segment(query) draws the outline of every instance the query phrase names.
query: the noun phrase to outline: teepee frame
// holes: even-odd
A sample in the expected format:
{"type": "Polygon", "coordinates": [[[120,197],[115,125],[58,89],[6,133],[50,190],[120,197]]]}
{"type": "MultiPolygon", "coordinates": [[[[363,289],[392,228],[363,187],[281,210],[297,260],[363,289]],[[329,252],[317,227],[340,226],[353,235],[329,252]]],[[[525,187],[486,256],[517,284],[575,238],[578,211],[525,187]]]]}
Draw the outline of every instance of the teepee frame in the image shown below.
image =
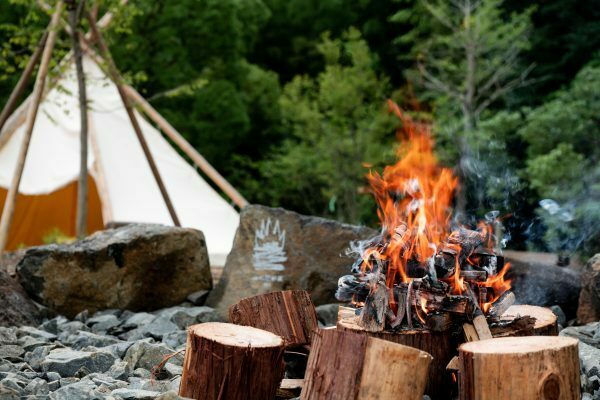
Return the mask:
{"type": "MultiPolygon", "coordinates": [[[[19,125],[21,114],[26,112],[26,130],[18,157],[17,166],[5,202],[0,221],[0,254],[4,251],[13,219],[18,191],[39,106],[43,97],[52,53],[57,36],[64,4],[63,0],[59,0],[53,13],[50,24],[43,35],[38,47],[34,52],[0,115],[0,148],[5,144],[19,125]],[[16,119],[10,121],[9,117],[15,110],[18,99],[22,94],[38,62],[40,63],[32,95],[26,99],[17,111],[16,119]],[[8,120],[10,126],[2,133],[2,129],[8,120]]],[[[98,65],[107,65],[108,75],[116,86],[129,118],[174,224],[179,227],[179,221],[173,205],[133,110],[133,104],[139,105],[144,112],[159,128],[169,138],[241,209],[248,204],[247,200],[198,152],[192,147],[176,129],[172,126],[134,89],[124,82],[113,60],[109,50],[98,28],[106,27],[113,17],[109,11],[97,24],[94,14],[87,12],[86,16],[90,23],[91,31],[84,36],[79,35],[82,50],[94,58],[98,65]],[[100,54],[96,53],[91,46],[96,41],[100,54]]],[[[95,132],[92,128],[89,133],[93,148],[95,132]]],[[[69,26],[63,26],[65,30],[71,34],[69,26]]],[[[110,209],[110,204],[102,207],[110,209]]],[[[43,8],[48,7],[42,3],[43,8]]]]}

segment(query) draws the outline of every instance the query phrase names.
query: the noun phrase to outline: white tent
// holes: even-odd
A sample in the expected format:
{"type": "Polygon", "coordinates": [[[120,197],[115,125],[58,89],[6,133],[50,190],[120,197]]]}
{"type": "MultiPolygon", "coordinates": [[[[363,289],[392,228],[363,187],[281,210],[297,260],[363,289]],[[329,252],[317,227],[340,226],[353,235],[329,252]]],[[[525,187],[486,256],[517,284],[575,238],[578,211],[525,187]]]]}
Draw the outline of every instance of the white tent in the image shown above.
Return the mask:
{"type": "MultiPolygon", "coordinates": [[[[109,79],[92,58],[85,55],[83,59],[89,105],[89,142],[88,169],[93,180],[90,192],[90,228],[99,227],[92,221],[101,219],[103,225],[138,222],[174,225],[114,83],[109,79]],[[99,205],[94,215],[93,203],[99,205]]],[[[51,230],[52,226],[38,226],[54,214],[69,219],[68,226],[74,226],[75,213],[74,208],[73,193],[79,174],[79,147],[80,115],[75,67],[72,60],[59,80],[46,94],[39,108],[23,172],[13,227],[8,238],[14,248],[18,243],[31,244],[36,243],[18,242],[17,236],[30,240],[37,234],[27,231],[35,228],[38,236],[41,228],[51,230]]],[[[212,265],[222,265],[231,247],[240,216],[178,153],[160,133],[136,111],[141,128],[182,226],[200,229],[205,236],[212,265]]],[[[17,163],[17,156],[26,129],[22,122],[0,149],[0,205],[10,185],[17,163]]]]}

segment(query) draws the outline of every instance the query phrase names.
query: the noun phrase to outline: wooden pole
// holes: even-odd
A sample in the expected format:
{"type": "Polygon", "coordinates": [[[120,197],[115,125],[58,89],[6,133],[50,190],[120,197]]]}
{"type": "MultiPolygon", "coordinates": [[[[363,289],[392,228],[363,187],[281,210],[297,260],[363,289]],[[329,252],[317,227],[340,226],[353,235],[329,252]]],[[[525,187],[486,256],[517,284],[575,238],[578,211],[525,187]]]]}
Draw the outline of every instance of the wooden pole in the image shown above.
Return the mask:
{"type": "Polygon", "coordinates": [[[90,26],[102,55],[103,59],[107,62],[109,73],[118,90],[120,97],[123,102],[132,125],[149,165],[167,208],[175,226],[181,226],[175,210],[150,150],[144,136],[136,116],[124,89],[124,85],[123,80],[117,68],[106,44],[100,32],[97,27],[93,16],[87,13],[88,19],[90,22],[90,26]]]}
{"type": "Polygon", "coordinates": [[[305,400],[345,399],[350,400],[399,399],[412,400],[421,400],[427,383],[428,371],[432,356],[426,352],[388,341],[347,331],[334,329],[320,329],[315,334],[300,399],[305,400]]]}
{"type": "Polygon", "coordinates": [[[40,65],[33,90],[32,98],[32,102],[28,110],[26,121],[26,128],[21,147],[18,154],[17,163],[12,181],[5,201],[1,219],[0,220],[0,254],[5,249],[14,214],[15,205],[19,187],[25,165],[26,158],[37,114],[39,106],[44,90],[45,82],[48,71],[52,53],[56,39],[58,23],[63,6],[62,0],[58,0],[48,31],[48,37],[44,47],[40,65]]]}
{"type": "Polygon", "coordinates": [[[529,337],[507,337],[472,342],[461,345],[459,349],[459,394],[461,400],[499,400],[503,399],[520,400],[538,399],[543,400],[578,400],[580,396],[580,376],[578,350],[578,341],[572,338],[548,336],[531,336],[529,337]]]}
{"type": "Polygon", "coordinates": [[[76,234],[78,238],[82,238],[86,236],[87,231],[88,197],[88,171],[87,167],[88,155],[88,123],[87,100],[86,85],[82,59],[82,53],[79,36],[79,25],[81,13],[85,6],[85,0],[80,0],[79,4],[76,4],[76,0],[68,0],[67,4],[67,8],[69,12],[69,22],[77,76],[79,95],[80,121],[80,170],[77,195],[76,226],[76,234]]]}
{"type": "Polygon", "coordinates": [[[30,78],[41,57],[48,35],[48,27],[43,34],[40,40],[28,62],[19,80],[10,95],[0,115],[0,133],[7,120],[16,107],[17,102],[25,89],[30,78]]]}
{"type": "Polygon", "coordinates": [[[245,298],[229,307],[229,319],[231,323],[240,325],[251,326],[271,332],[281,336],[284,340],[286,347],[291,347],[303,345],[310,345],[313,332],[318,328],[317,316],[315,308],[308,293],[303,290],[291,290],[274,292],[245,298]]]}
{"type": "Polygon", "coordinates": [[[251,327],[217,322],[202,323],[188,328],[187,343],[179,393],[181,397],[206,400],[273,400],[284,373],[283,352],[283,341],[281,337],[266,331],[251,327]]]}
{"type": "Polygon", "coordinates": [[[186,140],[161,114],[133,88],[125,84],[125,91],[131,100],[138,104],[150,119],[155,122],[160,129],[205,173],[238,207],[242,208],[248,205],[248,201],[186,140]]]}

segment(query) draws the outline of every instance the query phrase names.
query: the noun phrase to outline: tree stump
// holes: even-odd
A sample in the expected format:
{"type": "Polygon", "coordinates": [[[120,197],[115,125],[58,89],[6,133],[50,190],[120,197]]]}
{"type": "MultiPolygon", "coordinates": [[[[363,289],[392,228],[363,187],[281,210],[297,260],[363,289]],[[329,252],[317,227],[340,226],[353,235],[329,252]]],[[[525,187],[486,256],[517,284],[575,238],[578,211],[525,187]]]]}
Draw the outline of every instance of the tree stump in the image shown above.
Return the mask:
{"type": "Polygon", "coordinates": [[[271,292],[270,293],[244,298],[229,308],[229,319],[231,323],[259,328],[276,334],[282,337],[287,347],[291,347],[310,344],[312,332],[318,328],[317,316],[315,308],[308,293],[302,290],[271,292]]]}
{"type": "Polygon", "coordinates": [[[284,347],[282,338],[266,331],[251,327],[214,322],[189,326],[184,366],[179,393],[180,396],[196,399],[221,399],[236,400],[273,399],[284,373],[283,354],[284,347]]]}
{"type": "Polygon", "coordinates": [[[427,352],[433,356],[433,360],[430,366],[425,393],[433,399],[442,399],[447,398],[452,388],[452,376],[446,369],[447,363],[457,354],[456,350],[459,344],[457,337],[452,335],[450,331],[440,332],[435,332],[425,329],[418,329],[394,332],[387,331],[377,332],[368,332],[358,325],[355,317],[341,316],[337,324],[338,330],[355,332],[367,336],[381,339],[411,347],[427,352]]]}
{"type": "Polygon", "coordinates": [[[316,399],[355,400],[378,399],[395,399],[421,400],[425,389],[429,367],[432,357],[427,353],[402,345],[349,331],[336,329],[321,329],[314,334],[312,347],[308,362],[308,366],[301,395],[302,400],[316,399]]]}
{"type": "Polygon", "coordinates": [[[503,318],[521,316],[529,316],[535,318],[535,323],[533,328],[533,332],[529,335],[550,336],[558,336],[558,329],[557,318],[551,309],[543,307],[530,305],[514,305],[509,307],[503,315],[503,318]]]}
{"type": "Polygon", "coordinates": [[[503,399],[520,400],[538,399],[543,400],[575,400],[580,398],[580,378],[577,340],[572,338],[545,336],[532,336],[528,337],[513,337],[497,338],[462,344],[459,349],[459,391],[461,400],[499,400],[503,399]]]}

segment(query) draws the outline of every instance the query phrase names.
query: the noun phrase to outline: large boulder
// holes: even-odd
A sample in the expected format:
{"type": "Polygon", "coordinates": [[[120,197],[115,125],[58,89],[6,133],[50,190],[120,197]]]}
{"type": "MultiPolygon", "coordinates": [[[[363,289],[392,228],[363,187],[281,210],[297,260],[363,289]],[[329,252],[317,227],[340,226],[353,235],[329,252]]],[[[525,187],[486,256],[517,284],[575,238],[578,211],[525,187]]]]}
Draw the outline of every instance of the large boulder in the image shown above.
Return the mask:
{"type": "Polygon", "coordinates": [[[17,271],[23,286],[30,295],[51,309],[71,317],[86,309],[92,312],[102,309],[150,310],[180,304],[191,293],[212,288],[212,282],[205,240],[201,232],[193,229],[176,228],[150,224],[133,224],[119,228],[98,232],[85,239],[71,244],[42,246],[29,249],[17,266],[17,271]]]}
{"type": "Polygon", "coordinates": [[[210,294],[206,304],[216,308],[219,313],[225,314],[228,307],[242,298],[279,290],[302,289],[308,290],[315,305],[334,303],[338,279],[349,272],[355,258],[345,254],[352,241],[363,240],[376,235],[375,231],[369,228],[344,224],[334,221],[316,217],[305,216],[279,208],[252,205],[244,208],[241,213],[240,224],[234,241],[233,248],[226,261],[222,276],[215,289],[210,294]]]}
{"type": "Polygon", "coordinates": [[[41,317],[41,313],[36,305],[29,297],[17,280],[12,277],[4,270],[0,267],[0,326],[10,326],[33,325],[37,325],[41,317]]]}
{"type": "Polygon", "coordinates": [[[577,312],[577,319],[579,323],[586,323],[600,320],[600,254],[597,254],[588,261],[583,269],[582,278],[583,285],[579,299],[579,304],[577,312]]]}
{"type": "Polygon", "coordinates": [[[512,264],[506,276],[511,280],[512,289],[519,304],[527,304],[548,307],[558,304],[569,319],[575,318],[579,295],[581,288],[581,273],[572,267],[560,267],[556,265],[556,256],[551,254],[530,252],[506,251],[505,256],[507,261],[512,264]]]}

